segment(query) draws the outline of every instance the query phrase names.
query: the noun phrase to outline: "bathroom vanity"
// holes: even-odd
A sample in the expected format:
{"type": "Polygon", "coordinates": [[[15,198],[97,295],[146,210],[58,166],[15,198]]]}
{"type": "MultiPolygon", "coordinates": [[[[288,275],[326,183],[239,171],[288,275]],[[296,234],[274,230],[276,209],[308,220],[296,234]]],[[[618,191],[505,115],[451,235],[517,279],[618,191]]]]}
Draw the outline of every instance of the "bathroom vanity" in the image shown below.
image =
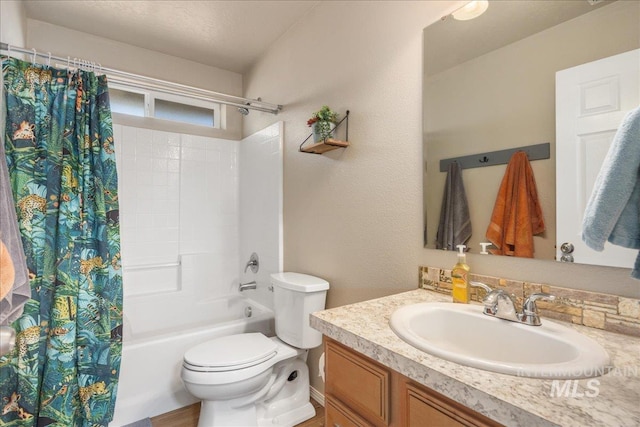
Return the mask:
{"type": "Polygon", "coordinates": [[[451,302],[451,297],[422,289],[318,312],[311,315],[311,326],[325,334],[325,399],[326,425],[343,427],[372,425],[379,426],[580,426],[591,425],[614,426],[636,426],[640,424],[640,338],[613,333],[576,325],[566,325],[597,341],[610,355],[612,368],[604,375],[596,378],[575,380],[534,379],[496,373],[468,367],[436,357],[415,348],[398,338],[388,325],[391,313],[399,307],[422,302],[451,302]]]}
{"type": "Polygon", "coordinates": [[[445,427],[458,427],[467,426],[490,427],[502,425],[460,404],[361,354],[326,337],[325,345],[327,381],[325,389],[325,418],[327,426],[367,426],[372,424],[378,426],[425,426],[426,419],[432,426],[445,427]]]}

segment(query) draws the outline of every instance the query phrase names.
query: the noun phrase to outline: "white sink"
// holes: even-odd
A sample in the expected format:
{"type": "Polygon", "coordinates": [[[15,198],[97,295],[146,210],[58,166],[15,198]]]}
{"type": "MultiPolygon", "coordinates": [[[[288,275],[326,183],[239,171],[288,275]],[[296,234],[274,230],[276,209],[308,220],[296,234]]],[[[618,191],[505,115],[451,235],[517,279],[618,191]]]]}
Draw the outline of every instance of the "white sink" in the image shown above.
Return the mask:
{"type": "Polygon", "coordinates": [[[495,372],[525,377],[542,378],[575,379],[598,376],[606,373],[610,360],[606,351],[594,340],[558,323],[542,319],[542,326],[530,326],[500,319],[483,314],[481,306],[447,303],[419,303],[401,307],[392,313],[389,324],[392,330],[404,341],[416,348],[438,357],[468,366],[495,372]]]}

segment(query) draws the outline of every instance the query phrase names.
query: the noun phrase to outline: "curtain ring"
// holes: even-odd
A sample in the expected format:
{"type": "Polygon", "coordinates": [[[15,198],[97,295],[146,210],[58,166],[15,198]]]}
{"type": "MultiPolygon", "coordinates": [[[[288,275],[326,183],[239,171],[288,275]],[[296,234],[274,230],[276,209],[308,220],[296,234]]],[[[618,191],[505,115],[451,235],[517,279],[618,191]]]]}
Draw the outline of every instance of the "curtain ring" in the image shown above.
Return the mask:
{"type": "Polygon", "coordinates": [[[51,52],[48,52],[47,68],[50,68],[52,55],[51,56],[51,52]]]}
{"type": "Polygon", "coordinates": [[[36,55],[37,53],[35,48],[32,49],[33,53],[32,60],[32,65],[35,65],[36,63],[36,55]]]}
{"type": "Polygon", "coordinates": [[[8,56],[11,56],[11,45],[9,44],[7,44],[7,48],[8,56]]]}

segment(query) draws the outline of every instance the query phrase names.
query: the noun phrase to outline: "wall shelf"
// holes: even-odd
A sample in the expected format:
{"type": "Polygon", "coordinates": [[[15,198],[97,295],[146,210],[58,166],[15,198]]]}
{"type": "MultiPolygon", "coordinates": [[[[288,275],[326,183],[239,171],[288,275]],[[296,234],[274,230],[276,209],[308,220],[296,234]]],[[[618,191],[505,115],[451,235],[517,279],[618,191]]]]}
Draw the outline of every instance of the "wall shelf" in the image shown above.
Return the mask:
{"type": "Polygon", "coordinates": [[[349,141],[344,141],[338,140],[331,138],[327,138],[326,140],[319,142],[313,144],[306,147],[301,147],[300,150],[302,152],[316,154],[320,154],[340,148],[345,148],[349,146],[349,141]]]}
{"type": "Polygon", "coordinates": [[[304,147],[304,145],[313,135],[313,133],[308,136],[302,143],[299,148],[299,151],[305,153],[318,154],[322,154],[326,152],[341,148],[345,148],[349,146],[348,137],[348,124],[349,110],[346,110],[345,117],[338,122],[332,132],[333,136],[344,121],[345,123],[345,140],[341,140],[333,138],[326,138],[323,140],[304,147]]]}

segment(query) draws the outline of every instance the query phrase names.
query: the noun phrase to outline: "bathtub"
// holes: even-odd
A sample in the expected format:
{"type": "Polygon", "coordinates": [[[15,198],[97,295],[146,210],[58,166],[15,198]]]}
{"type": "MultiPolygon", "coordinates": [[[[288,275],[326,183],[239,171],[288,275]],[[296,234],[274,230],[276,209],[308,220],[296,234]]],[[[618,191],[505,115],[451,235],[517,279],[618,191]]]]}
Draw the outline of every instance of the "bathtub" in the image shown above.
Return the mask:
{"type": "Polygon", "coordinates": [[[147,417],[152,417],[198,402],[185,389],[180,377],[180,372],[184,353],[192,346],[213,338],[243,332],[261,332],[268,336],[275,336],[273,311],[241,295],[232,295],[227,297],[200,301],[195,305],[177,294],[173,296],[159,295],[125,301],[124,331],[121,369],[114,418],[108,426],[119,427],[147,417]]]}

